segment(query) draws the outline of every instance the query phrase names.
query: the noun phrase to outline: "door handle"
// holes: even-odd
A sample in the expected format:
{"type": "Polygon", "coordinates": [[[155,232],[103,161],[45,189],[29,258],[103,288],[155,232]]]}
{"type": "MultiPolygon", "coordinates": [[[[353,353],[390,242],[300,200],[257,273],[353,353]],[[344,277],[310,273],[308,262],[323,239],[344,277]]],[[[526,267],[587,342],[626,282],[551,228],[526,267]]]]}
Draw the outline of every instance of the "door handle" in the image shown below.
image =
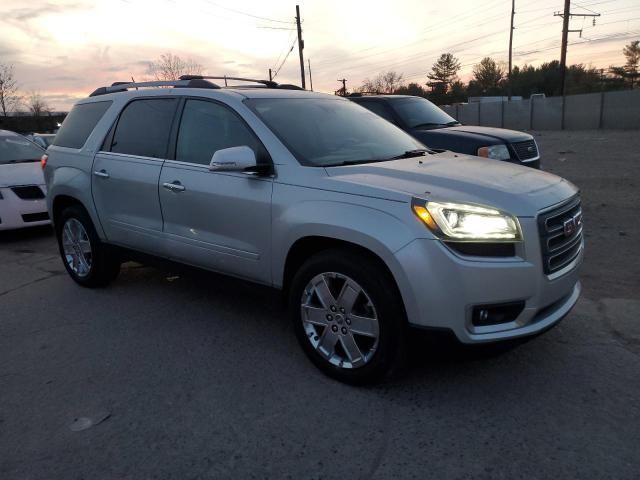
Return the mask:
{"type": "Polygon", "coordinates": [[[171,191],[177,192],[181,192],[185,190],[185,186],[183,186],[179,181],[175,181],[171,183],[167,182],[163,183],[163,187],[171,191]]]}
{"type": "Polygon", "coordinates": [[[93,172],[94,175],[101,178],[108,178],[110,177],[106,170],[102,169],[98,171],[97,170],[93,172]]]}

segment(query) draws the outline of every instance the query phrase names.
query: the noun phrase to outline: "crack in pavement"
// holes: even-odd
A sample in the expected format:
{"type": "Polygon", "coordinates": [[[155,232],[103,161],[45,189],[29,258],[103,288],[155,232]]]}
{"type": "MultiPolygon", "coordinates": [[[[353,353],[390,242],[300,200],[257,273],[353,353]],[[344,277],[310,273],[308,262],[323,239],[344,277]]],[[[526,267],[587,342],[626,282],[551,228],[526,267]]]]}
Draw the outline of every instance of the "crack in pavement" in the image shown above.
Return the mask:
{"type": "MultiPolygon", "coordinates": [[[[58,276],[64,273],[65,272],[60,272],[56,273],[53,273],[44,277],[40,278],[19,286],[5,291],[4,292],[0,292],[0,297],[4,296],[8,294],[33,285],[56,276],[58,276]]],[[[40,271],[44,273],[44,271],[40,270],[40,271]]]]}

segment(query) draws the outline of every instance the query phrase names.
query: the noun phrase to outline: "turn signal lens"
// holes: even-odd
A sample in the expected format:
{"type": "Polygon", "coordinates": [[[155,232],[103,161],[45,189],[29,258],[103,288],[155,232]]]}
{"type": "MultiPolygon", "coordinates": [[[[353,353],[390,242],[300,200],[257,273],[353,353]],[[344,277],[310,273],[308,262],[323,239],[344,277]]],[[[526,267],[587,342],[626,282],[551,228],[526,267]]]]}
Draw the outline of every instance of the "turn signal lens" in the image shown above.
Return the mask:
{"type": "Polygon", "coordinates": [[[437,229],[437,225],[433,219],[433,218],[429,212],[425,207],[418,205],[413,205],[413,209],[415,213],[430,229],[435,230],[437,229]]]}
{"type": "Polygon", "coordinates": [[[43,154],[40,160],[40,162],[42,170],[44,170],[47,164],[48,160],[48,156],[47,154],[43,154]]]}

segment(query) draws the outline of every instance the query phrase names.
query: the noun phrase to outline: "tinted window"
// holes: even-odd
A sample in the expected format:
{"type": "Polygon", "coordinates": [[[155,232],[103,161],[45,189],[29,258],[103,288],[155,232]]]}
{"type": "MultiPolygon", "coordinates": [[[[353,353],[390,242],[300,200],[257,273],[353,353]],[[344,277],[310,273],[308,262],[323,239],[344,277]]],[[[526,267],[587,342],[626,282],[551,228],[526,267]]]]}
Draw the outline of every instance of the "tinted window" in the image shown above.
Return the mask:
{"type": "Polygon", "coordinates": [[[93,130],[106,111],[112,103],[111,101],[104,101],[102,102],[93,102],[74,106],[63,122],[61,127],[56,136],[53,145],[78,149],[82,147],[93,130]]]}
{"type": "Polygon", "coordinates": [[[249,146],[260,158],[260,149],[258,141],[246,125],[236,114],[225,107],[212,102],[197,100],[187,100],[183,112],[178,135],[176,150],[176,160],[187,162],[203,164],[209,164],[214,153],[218,150],[238,146],[249,146]]]}
{"type": "Polygon", "coordinates": [[[349,101],[329,98],[297,98],[293,99],[251,99],[245,101],[277,136],[303,165],[316,166],[340,165],[345,163],[385,161],[411,150],[426,148],[424,146],[395,126],[369,111],[349,101]]]}
{"type": "Polygon", "coordinates": [[[383,102],[373,101],[363,101],[359,102],[355,102],[376,114],[389,121],[394,122],[394,120],[391,114],[386,107],[383,102]]]}
{"type": "Polygon", "coordinates": [[[121,114],[116,127],[111,146],[111,152],[158,158],[166,158],[167,149],[171,127],[178,99],[145,99],[134,101],[127,105],[121,114]]]}
{"type": "Polygon", "coordinates": [[[412,128],[422,126],[428,127],[433,126],[439,126],[458,123],[458,122],[434,104],[423,98],[406,98],[393,101],[392,104],[396,112],[402,119],[408,127],[412,128]]]}
{"type": "Polygon", "coordinates": [[[28,162],[35,161],[39,161],[44,152],[43,150],[22,136],[9,132],[4,132],[0,130],[0,165],[4,164],[28,162]]]}

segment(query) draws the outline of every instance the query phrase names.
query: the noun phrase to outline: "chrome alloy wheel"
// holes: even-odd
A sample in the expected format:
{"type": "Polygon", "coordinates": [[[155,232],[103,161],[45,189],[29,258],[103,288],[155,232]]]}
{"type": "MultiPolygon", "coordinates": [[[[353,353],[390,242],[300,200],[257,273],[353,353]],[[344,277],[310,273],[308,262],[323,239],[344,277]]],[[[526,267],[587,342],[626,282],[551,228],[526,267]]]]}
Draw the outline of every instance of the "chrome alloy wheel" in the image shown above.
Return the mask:
{"type": "Polygon", "coordinates": [[[69,267],[74,273],[80,277],[85,277],[90,273],[92,262],[92,251],[90,241],[87,233],[82,223],[75,218],[69,218],[65,223],[62,230],[62,243],[65,259],[69,267]]]}
{"type": "Polygon", "coordinates": [[[370,361],[378,347],[379,339],[379,325],[377,313],[372,301],[362,287],[352,279],[340,273],[326,272],[314,276],[304,289],[301,301],[301,317],[307,338],[316,351],[331,364],[346,369],[362,367],[370,361]]]}

